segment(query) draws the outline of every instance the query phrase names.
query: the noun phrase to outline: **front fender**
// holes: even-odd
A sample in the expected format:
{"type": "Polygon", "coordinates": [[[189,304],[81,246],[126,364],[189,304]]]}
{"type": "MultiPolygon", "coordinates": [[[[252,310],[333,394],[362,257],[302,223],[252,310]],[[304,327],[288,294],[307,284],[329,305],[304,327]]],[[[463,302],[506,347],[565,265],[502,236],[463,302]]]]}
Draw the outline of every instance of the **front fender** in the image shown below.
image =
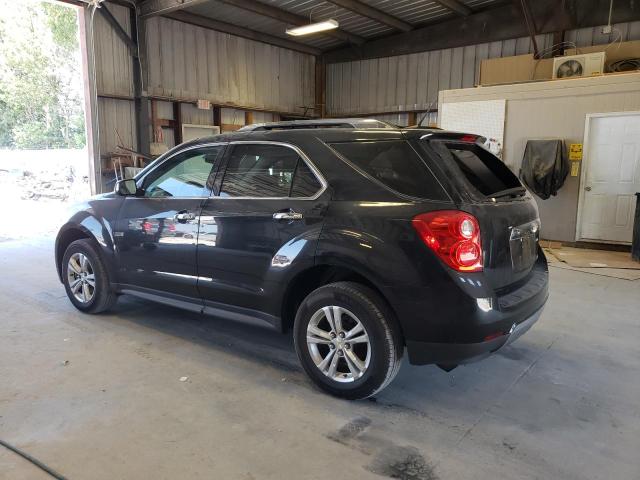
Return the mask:
{"type": "Polygon", "coordinates": [[[111,280],[116,282],[115,261],[116,249],[112,224],[116,217],[121,202],[113,198],[107,199],[103,197],[75,206],[75,211],[68,220],[60,229],[56,237],[55,248],[55,254],[56,268],[60,279],[62,282],[62,270],[61,266],[64,253],[69,244],[80,238],[88,238],[94,240],[111,280]],[[112,202],[117,203],[115,206],[112,202]]]}

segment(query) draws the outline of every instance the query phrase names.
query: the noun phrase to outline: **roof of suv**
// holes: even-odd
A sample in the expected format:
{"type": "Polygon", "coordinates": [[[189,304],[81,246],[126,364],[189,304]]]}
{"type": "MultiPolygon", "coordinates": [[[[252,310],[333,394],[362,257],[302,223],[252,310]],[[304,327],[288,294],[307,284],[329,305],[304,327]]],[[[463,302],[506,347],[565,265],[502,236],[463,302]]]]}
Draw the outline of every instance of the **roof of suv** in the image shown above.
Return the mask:
{"type": "Polygon", "coordinates": [[[211,142],[253,141],[294,141],[312,136],[324,142],[346,142],[358,139],[365,140],[387,140],[411,137],[420,137],[426,134],[442,136],[452,134],[438,128],[420,127],[399,127],[375,119],[355,118],[346,118],[344,119],[324,119],[278,122],[263,124],[248,125],[233,132],[226,132],[219,134],[195,139],[179,146],[192,145],[211,142]]]}
{"type": "Polygon", "coordinates": [[[326,119],[299,120],[251,124],[238,129],[243,132],[254,131],[262,131],[282,130],[305,129],[332,128],[376,129],[398,129],[398,127],[386,122],[371,118],[330,118],[326,119]]]}

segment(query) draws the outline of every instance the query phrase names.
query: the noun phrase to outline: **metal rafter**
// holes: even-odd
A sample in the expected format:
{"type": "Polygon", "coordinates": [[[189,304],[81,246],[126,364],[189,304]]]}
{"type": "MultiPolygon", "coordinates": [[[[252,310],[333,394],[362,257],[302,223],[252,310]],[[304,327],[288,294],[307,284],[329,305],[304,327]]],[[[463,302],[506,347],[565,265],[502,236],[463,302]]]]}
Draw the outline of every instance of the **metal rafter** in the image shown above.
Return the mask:
{"type": "MultiPolygon", "coordinates": [[[[504,5],[481,11],[465,17],[455,18],[416,29],[409,32],[400,33],[369,41],[363,45],[336,49],[324,54],[325,62],[331,63],[399,55],[478,44],[527,36],[528,32],[522,20],[522,13],[518,4],[514,1],[504,5]],[[486,27],[493,24],[493,28],[486,27]]],[[[539,33],[547,33],[566,28],[566,19],[552,14],[556,9],[558,0],[538,0],[531,6],[536,19],[549,18],[547,22],[540,22],[539,33]]],[[[583,0],[596,4],[598,0],[583,0]]]]}
{"type": "Polygon", "coordinates": [[[164,15],[186,8],[195,6],[199,4],[205,3],[209,0],[144,0],[138,4],[138,15],[142,18],[146,18],[158,15],[164,15]]]}
{"type": "Polygon", "coordinates": [[[361,16],[364,16],[377,22],[405,32],[412,30],[413,26],[409,23],[405,22],[394,16],[356,0],[327,0],[331,3],[353,12],[361,16]]]}
{"type": "Polygon", "coordinates": [[[538,59],[539,53],[536,36],[537,30],[535,22],[528,0],[519,0],[526,27],[533,45],[534,55],[538,59]]]}
{"type": "Polygon", "coordinates": [[[206,17],[189,13],[190,12],[176,11],[163,16],[171,19],[222,32],[281,47],[317,56],[321,54],[321,50],[310,46],[242,27],[236,25],[223,22],[206,17]]]}
{"type": "Polygon", "coordinates": [[[444,7],[459,14],[465,16],[470,16],[473,12],[471,9],[459,1],[457,0],[432,0],[444,7]]]}
{"type": "MultiPolygon", "coordinates": [[[[218,0],[222,2],[247,11],[278,20],[284,23],[299,26],[309,24],[310,22],[308,17],[295,14],[287,11],[258,1],[250,0],[218,0]]],[[[364,38],[340,29],[330,31],[322,32],[323,35],[327,35],[348,42],[360,45],[366,42],[364,38]]]]}

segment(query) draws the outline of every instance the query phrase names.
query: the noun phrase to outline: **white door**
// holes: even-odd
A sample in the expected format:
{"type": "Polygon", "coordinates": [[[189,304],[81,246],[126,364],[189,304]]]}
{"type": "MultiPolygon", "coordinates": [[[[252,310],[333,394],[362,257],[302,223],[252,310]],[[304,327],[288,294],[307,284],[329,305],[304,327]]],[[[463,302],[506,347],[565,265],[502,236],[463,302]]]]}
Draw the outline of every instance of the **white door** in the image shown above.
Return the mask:
{"type": "Polygon", "coordinates": [[[640,114],[593,116],[588,119],[585,152],[581,202],[580,239],[621,243],[631,243],[636,198],[635,193],[640,191],[640,114]]]}

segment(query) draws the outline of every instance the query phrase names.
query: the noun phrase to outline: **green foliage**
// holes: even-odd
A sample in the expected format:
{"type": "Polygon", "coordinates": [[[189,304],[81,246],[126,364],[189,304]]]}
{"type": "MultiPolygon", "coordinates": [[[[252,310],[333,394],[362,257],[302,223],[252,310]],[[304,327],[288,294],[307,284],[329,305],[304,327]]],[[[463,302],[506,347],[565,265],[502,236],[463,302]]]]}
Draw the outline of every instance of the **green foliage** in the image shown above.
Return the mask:
{"type": "Polygon", "coordinates": [[[49,3],[38,3],[33,1],[17,2],[9,0],[0,0],[0,148],[80,148],[85,144],[82,87],[76,10],[61,5],[49,3]]]}
{"type": "Polygon", "coordinates": [[[69,52],[75,52],[79,47],[77,21],[76,16],[72,10],[68,8],[64,8],[60,5],[47,3],[43,3],[42,8],[46,15],[47,23],[52,34],[53,40],[57,46],[69,52]]]}

